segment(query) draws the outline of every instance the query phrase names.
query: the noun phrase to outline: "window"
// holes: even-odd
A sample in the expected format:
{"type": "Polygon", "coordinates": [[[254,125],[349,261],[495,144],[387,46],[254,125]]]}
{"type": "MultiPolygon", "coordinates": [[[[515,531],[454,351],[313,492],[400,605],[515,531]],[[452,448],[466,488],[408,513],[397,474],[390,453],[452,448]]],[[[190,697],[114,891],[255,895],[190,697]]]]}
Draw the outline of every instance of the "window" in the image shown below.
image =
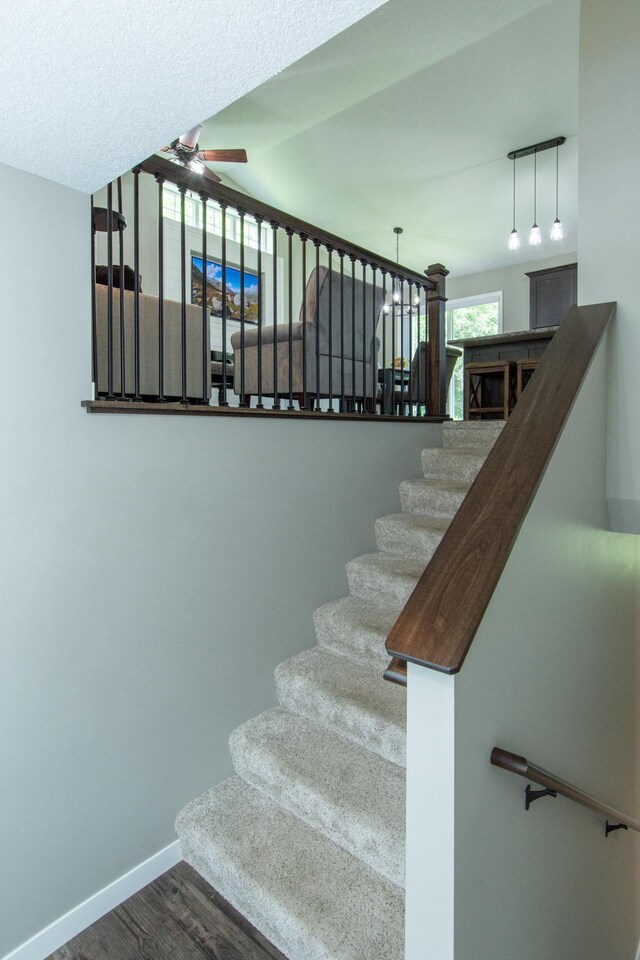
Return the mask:
{"type": "MultiPolygon", "coordinates": [[[[447,341],[471,337],[492,335],[502,331],[502,291],[487,294],[455,300],[450,300],[447,305],[447,341]]],[[[454,419],[463,419],[463,385],[464,375],[462,362],[457,362],[452,380],[449,399],[449,409],[454,419]]]]}
{"type": "MultiPolygon", "coordinates": [[[[181,206],[181,197],[177,186],[167,181],[163,188],[163,214],[165,218],[180,222],[181,206]]],[[[202,225],[202,204],[199,197],[188,190],[185,196],[185,225],[201,229],[202,225]]],[[[222,237],[222,210],[210,200],[207,204],[207,232],[218,237],[222,237]]],[[[244,246],[255,249],[258,245],[258,223],[248,214],[244,219],[244,246]]],[[[240,218],[236,212],[228,209],[226,219],[227,240],[240,243],[240,218]]],[[[261,248],[264,253],[272,253],[272,230],[269,224],[263,224],[261,234],[261,248]]]]}

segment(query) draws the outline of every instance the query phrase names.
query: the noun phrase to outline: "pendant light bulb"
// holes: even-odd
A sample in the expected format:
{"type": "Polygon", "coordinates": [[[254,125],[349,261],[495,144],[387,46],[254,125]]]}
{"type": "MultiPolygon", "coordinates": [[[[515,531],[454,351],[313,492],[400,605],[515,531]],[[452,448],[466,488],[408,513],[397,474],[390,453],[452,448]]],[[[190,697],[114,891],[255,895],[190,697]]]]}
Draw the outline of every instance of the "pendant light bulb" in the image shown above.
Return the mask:
{"type": "Polygon", "coordinates": [[[559,241],[563,239],[563,227],[561,222],[557,217],[553,223],[551,231],[550,238],[553,241],[559,241]]]}
{"type": "Polygon", "coordinates": [[[563,227],[558,214],[559,192],[559,177],[558,154],[558,146],[556,146],[556,217],[553,223],[550,235],[550,239],[553,241],[558,241],[563,239],[563,227]]]}
{"type": "Polygon", "coordinates": [[[400,292],[396,289],[393,293],[392,297],[394,304],[399,304],[401,300],[400,292]]]}
{"type": "Polygon", "coordinates": [[[509,236],[508,245],[509,250],[517,250],[520,246],[520,239],[517,231],[514,226],[509,236]]]}
{"type": "Polygon", "coordinates": [[[536,215],[537,207],[537,152],[534,150],[534,190],[533,205],[534,221],[529,234],[529,245],[536,246],[541,244],[542,240],[540,228],[537,224],[537,219],[536,215]]]}

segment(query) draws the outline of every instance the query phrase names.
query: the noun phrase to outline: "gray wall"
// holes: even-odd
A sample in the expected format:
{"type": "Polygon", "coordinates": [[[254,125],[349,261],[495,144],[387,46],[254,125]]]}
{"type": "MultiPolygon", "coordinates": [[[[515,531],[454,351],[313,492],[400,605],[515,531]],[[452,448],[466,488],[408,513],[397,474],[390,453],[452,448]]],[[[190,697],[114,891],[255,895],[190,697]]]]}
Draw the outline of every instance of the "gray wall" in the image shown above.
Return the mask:
{"type": "Polygon", "coordinates": [[[581,11],[580,64],[580,122],[581,142],[579,172],[580,231],[579,244],[579,302],[616,300],[618,304],[610,357],[608,407],[608,495],[612,528],[632,533],[640,533],[640,450],[638,420],[640,401],[640,380],[637,367],[640,356],[640,304],[638,294],[638,223],[640,219],[640,191],[638,187],[637,159],[640,153],[640,124],[637,117],[640,94],[640,58],[637,51],[640,34],[640,6],[636,0],[614,0],[604,5],[596,0],[583,0],[581,11]]]}
{"type": "Polygon", "coordinates": [[[639,849],[638,835],[620,832],[605,840],[602,819],[564,798],[541,801],[524,813],[524,780],[489,765],[490,750],[496,745],[522,755],[619,808],[637,816],[634,800],[634,669],[640,541],[608,531],[605,492],[606,344],[591,367],[460,674],[450,677],[410,664],[408,686],[408,743],[407,960],[423,960],[434,951],[439,960],[632,960],[638,938],[633,854],[639,849]]]}
{"type": "Polygon", "coordinates": [[[0,731],[0,956],[174,839],[173,820],[182,804],[232,772],[226,742],[235,725],[275,703],[272,670],[279,661],[314,643],[311,613],[321,603],[346,593],[345,560],[374,547],[373,519],[398,509],[398,481],[419,474],[420,448],[440,442],[440,428],[432,426],[88,415],[79,404],[90,395],[89,199],[84,195],[0,165],[0,207],[10,228],[0,234],[2,349],[0,357],[3,528],[0,567],[0,731]]]}
{"type": "Polygon", "coordinates": [[[529,289],[530,281],[525,273],[545,269],[578,261],[576,252],[556,256],[505,267],[470,275],[449,278],[447,284],[447,295],[450,300],[499,291],[503,291],[503,330],[508,331],[529,330],[529,289]]]}

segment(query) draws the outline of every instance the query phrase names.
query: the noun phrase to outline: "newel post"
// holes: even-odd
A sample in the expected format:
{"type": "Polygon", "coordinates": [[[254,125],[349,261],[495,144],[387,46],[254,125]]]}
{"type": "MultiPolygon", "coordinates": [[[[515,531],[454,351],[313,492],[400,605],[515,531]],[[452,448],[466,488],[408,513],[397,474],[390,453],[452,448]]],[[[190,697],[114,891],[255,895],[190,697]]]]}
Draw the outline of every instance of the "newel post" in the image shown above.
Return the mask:
{"type": "Polygon", "coordinates": [[[429,292],[428,301],[428,358],[427,411],[428,416],[446,416],[446,331],[445,306],[447,300],[446,295],[446,278],[450,272],[441,264],[437,263],[428,267],[424,274],[435,284],[435,289],[429,292]]]}

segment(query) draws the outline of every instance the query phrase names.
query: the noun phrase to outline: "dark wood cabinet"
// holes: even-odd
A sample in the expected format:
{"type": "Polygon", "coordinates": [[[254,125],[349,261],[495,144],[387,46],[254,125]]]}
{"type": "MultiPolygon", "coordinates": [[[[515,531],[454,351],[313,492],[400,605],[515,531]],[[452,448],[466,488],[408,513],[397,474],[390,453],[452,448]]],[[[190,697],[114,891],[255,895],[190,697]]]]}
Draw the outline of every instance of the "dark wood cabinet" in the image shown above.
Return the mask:
{"type": "Polygon", "coordinates": [[[577,262],[544,270],[530,272],[526,274],[530,280],[530,330],[558,325],[564,317],[571,306],[577,304],[577,262]]]}

